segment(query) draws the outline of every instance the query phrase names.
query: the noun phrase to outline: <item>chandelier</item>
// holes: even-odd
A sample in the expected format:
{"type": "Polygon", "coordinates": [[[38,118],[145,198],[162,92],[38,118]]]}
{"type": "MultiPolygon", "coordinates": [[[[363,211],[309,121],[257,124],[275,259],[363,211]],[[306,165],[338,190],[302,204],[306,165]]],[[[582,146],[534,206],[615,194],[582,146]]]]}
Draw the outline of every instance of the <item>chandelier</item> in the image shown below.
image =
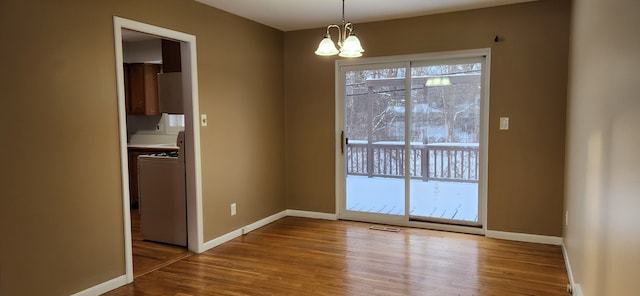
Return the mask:
{"type": "Polygon", "coordinates": [[[345,21],[344,12],[344,0],[342,2],[342,27],[334,24],[327,26],[325,36],[321,41],[315,53],[316,55],[325,56],[329,56],[337,54],[342,57],[360,57],[364,51],[358,38],[356,37],[353,24],[345,21]],[[331,28],[338,28],[338,39],[337,43],[340,48],[339,51],[332,39],[329,32],[331,28]]]}

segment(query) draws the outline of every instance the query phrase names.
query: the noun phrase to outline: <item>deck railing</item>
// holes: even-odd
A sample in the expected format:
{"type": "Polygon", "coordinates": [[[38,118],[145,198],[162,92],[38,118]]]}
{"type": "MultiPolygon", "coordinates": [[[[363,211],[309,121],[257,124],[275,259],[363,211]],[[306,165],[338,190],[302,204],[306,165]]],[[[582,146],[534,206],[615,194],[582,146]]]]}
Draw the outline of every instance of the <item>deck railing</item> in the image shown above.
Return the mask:
{"type": "MultiPolygon", "coordinates": [[[[455,182],[478,182],[479,164],[479,152],[477,143],[437,143],[431,144],[411,143],[409,151],[409,166],[408,171],[412,179],[421,179],[425,181],[433,180],[455,182]]],[[[405,151],[403,142],[375,142],[370,144],[365,141],[350,140],[346,150],[346,166],[348,175],[360,175],[372,177],[385,177],[400,178],[404,177],[405,167],[405,151]]]]}

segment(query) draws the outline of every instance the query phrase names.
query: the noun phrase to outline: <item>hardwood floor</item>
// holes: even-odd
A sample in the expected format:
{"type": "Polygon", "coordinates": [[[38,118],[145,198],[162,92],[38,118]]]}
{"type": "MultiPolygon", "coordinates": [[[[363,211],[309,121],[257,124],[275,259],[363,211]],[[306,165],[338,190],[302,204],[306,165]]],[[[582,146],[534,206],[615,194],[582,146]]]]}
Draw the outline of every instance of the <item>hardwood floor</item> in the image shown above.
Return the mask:
{"type": "Polygon", "coordinates": [[[568,279],[560,247],[556,246],[499,240],[478,236],[403,227],[399,232],[369,230],[371,224],[346,221],[330,221],[291,217],[287,217],[200,254],[196,254],[137,278],[133,283],[110,292],[105,295],[342,295],[570,295],[565,291],[568,279]]]}
{"type": "Polygon", "coordinates": [[[134,278],[138,277],[168,265],[185,258],[193,254],[192,252],[188,251],[186,247],[182,247],[166,244],[144,241],[140,233],[140,216],[137,209],[131,209],[132,246],[133,263],[134,273],[134,278]]]}

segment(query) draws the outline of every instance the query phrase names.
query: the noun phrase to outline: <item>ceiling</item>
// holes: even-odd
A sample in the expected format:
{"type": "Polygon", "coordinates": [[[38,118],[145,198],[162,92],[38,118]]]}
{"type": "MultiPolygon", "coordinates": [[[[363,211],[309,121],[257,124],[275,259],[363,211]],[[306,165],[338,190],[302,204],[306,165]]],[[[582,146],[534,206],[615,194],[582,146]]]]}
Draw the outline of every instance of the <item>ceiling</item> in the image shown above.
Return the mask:
{"type": "Polygon", "coordinates": [[[122,29],[122,40],[125,42],[133,42],[149,40],[156,39],[160,39],[160,37],[144,33],[126,29],[122,29]]]}
{"type": "MultiPolygon", "coordinates": [[[[202,3],[283,31],[290,31],[314,28],[321,28],[333,23],[339,24],[342,17],[342,1],[338,0],[194,0],[202,3]]],[[[354,23],[359,23],[404,18],[432,14],[481,8],[527,2],[537,0],[345,0],[345,19],[354,23]]]]}

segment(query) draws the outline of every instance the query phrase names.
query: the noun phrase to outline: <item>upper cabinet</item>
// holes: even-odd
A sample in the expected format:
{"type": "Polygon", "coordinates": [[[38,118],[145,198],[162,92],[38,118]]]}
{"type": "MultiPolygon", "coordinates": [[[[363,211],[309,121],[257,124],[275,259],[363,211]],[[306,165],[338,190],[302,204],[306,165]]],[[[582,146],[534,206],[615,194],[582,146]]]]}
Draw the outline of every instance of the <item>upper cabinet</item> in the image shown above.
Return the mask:
{"type": "Polygon", "coordinates": [[[173,41],[164,39],[162,39],[161,44],[163,68],[163,73],[181,72],[181,57],[180,42],[173,41]]]}
{"type": "Polygon", "coordinates": [[[181,59],[180,42],[162,39],[161,43],[162,53],[162,69],[163,73],[158,76],[159,90],[159,108],[162,113],[179,114],[183,114],[182,84],[181,65],[181,59]]]}
{"type": "Polygon", "coordinates": [[[158,75],[158,86],[159,108],[161,113],[178,114],[183,114],[182,83],[182,72],[171,72],[169,73],[162,73],[158,75]]]}
{"type": "Polygon", "coordinates": [[[158,96],[158,83],[157,76],[160,71],[161,66],[157,64],[143,63],[131,63],[124,64],[125,84],[125,99],[127,114],[136,115],[160,115],[158,96]]]}

